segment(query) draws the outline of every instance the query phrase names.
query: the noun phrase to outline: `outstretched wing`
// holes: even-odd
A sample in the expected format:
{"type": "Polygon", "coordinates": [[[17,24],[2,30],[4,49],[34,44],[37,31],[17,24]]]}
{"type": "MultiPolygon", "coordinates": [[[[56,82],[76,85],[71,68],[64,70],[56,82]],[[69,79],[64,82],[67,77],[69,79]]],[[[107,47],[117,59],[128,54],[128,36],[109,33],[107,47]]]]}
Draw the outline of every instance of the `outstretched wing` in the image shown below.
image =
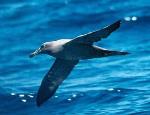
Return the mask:
{"type": "Polygon", "coordinates": [[[120,20],[110,25],[103,28],[103,29],[92,32],[82,35],[81,35],[77,37],[68,43],[72,43],[76,42],[88,44],[93,44],[93,42],[95,42],[99,41],[103,38],[105,38],[118,28],[120,27],[120,23],[121,21],[120,20]]]}
{"type": "Polygon", "coordinates": [[[78,60],[70,60],[56,59],[53,65],[42,81],[41,85],[38,91],[37,98],[36,97],[37,106],[39,106],[46,101],[51,97],[53,96],[53,95],[56,91],[59,86],[62,82],[69,74],[73,68],[78,62],[78,60]]]}

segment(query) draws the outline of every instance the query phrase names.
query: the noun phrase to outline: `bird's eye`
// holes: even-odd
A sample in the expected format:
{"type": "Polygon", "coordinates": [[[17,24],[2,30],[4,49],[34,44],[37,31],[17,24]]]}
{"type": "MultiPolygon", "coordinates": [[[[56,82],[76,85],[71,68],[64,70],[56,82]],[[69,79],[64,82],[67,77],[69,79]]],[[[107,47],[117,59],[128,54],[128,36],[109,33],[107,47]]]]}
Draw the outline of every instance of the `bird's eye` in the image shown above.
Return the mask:
{"type": "Polygon", "coordinates": [[[44,43],[42,46],[41,44],[41,48],[44,48],[45,47],[44,43]]]}

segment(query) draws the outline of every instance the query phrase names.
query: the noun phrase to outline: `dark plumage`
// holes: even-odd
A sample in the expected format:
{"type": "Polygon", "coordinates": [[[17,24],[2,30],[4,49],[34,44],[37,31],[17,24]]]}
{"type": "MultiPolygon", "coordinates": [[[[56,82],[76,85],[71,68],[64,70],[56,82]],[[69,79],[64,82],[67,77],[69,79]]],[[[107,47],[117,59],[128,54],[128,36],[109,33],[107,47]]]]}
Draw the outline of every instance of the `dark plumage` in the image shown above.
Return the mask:
{"type": "Polygon", "coordinates": [[[38,91],[36,102],[37,102],[37,106],[39,106],[51,97],[53,96],[59,86],[63,81],[69,74],[77,63],[79,62],[79,60],[87,59],[104,57],[108,56],[119,55],[124,55],[128,54],[128,52],[124,52],[108,50],[97,46],[93,45],[94,42],[97,42],[104,38],[108,37],[111,33],[120,27],[120,20],[100,30],[94,31],[96,32],[91,32],[87,34],[79,36],[73,39],[63,39],[55,41],[49,42],[47,42],[41,45],[41,47],[34,52],[30,54],[30,57],[34,57],[35,55],[42,54],[47,54],[52,56],[56,58],[56,59],[53,65],[42,81],[41,85],[38,91]]]}

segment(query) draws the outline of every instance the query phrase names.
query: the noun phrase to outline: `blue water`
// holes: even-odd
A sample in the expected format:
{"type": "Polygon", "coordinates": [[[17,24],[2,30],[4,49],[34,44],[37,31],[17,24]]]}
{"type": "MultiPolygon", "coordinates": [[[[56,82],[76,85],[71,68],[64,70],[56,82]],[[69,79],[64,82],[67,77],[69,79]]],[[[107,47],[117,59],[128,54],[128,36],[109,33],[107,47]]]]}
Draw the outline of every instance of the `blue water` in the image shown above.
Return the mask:
{"type": "Polygon", "coordinates": [[[150,0],[67,0],[25,0],[27,1],[19,0],[1,0],[0,3],[0,60],[1,65],[0,68],[0,115],[150,115],[150,10],[150,0]],[[118,20],[121,19],[122,21],[121,27],[107,38],[97,43],[97,45],[105,48],[130,52],[132,54],[125,56],[117,56],[81,61],[59,88],[54,96],[45,103],[40,108],[36,107],[35,100],[36,94],[43,76],[47,73],[54,60],[54,58],[44,55],[38,56],[32,59],[29,59],[28,55],[46,41],[56,40],[62,38],[72,38],[78,35],[86,33],[101,28],[118,20]]]}

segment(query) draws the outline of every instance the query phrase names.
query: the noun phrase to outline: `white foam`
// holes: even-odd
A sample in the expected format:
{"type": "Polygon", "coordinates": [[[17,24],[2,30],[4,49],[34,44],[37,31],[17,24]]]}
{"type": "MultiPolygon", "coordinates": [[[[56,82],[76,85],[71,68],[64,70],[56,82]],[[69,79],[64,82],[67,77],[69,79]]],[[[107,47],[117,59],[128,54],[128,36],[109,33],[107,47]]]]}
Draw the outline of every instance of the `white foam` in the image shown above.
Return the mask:
{"type": "Polygon", "coordinates": [[[75,97],[78,95],[74,94],[71,96],[75,98],[75,97]]]}
{"type": "Polygon", "coordinates": [[[122,91],[118,89],[117,91],[119,92],[122,91]]]}
{"type": "Polygon", "coordinates": [[[26,102],[28,101],[25,99],[20,100],[25,103],[26,102]]]}
{"type": "Polygon", "coordinates": [[[24,94],[20,94],[19,97],[24,97],[24,94]]]}
{"type": "Polygon", "coordinates": [[[124,20],[127,21],[131,21],[131,18],[129,17],[125,17],[124,20]]]}
{"type": "Polygon", "coordinates": [[[57,94],[56,96],[53,97],[58,98],[57,94]]]}
{"type": "Polygon", "coordinates": [[[27,95],[31,98],[35,97],[32,95],[31,95],[27,95]]]}
{"type": "Polygon", "coordinates": [[[137,17],[133,16],[132,19],[132,21],[136,21],[137,19],[137,17]]]}
{"type": "Polygon", "coordinates": [[[111,88],[109,89],[107,90],[109,91],[113,91],[115,89],[111,88]]]}
{"type": "Polygon", "coordinates": [[[15,95],[15,93],[11,93],[11,95],[15,95]]]}
{"type": "Polygon", "coordinates": [[[69,99],[66,100],[71,101],[70,97],[69,99]]]}

